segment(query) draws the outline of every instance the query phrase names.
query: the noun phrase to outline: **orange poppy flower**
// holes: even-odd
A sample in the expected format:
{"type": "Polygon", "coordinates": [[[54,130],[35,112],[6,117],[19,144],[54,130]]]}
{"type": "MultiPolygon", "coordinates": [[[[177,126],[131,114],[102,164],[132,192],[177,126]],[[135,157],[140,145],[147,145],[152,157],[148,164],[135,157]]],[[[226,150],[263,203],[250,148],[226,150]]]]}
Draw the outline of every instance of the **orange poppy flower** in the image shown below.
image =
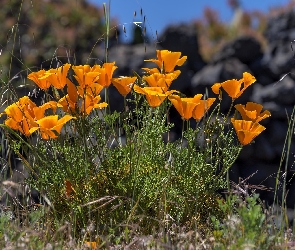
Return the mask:
{"type": "Polygon", "coordinates": [[[57,102],[53,101],[48,101],[50,102],[45,103],[42,105],[38,107],[33,108],[34,114],[34,119],[37,120],[38,120],[44,117],[45,111],[48,109],[52,109],[53,111],[53,113],[55,113],[58,106],[59,106],[57,102]]]}
{"type": "Polygon", "coordinates": [[[19,101],[10,105],[4,110],[3,114],[5,114],[8,116],[8,120],[7,118],[4,124],[11,128],[19,131],[25,135],[28,136],[30,135],[29,129],[34,126],[37,126],[34,120],[36,116],[35,113],[34,109],[37,107],[35,103],[30,100],[28,96],[25,96],[21,98],[20,97],[19,101]]]}
{"type": "Polygon", "coordinates": [[[45,73],[43,76],[38,79],[43,80],[47,79],[56,89],[63,89],[66,84],[66,80],[69,69],[71,65],[71,64],[66,63],[66,64],[56,69],[51,69],[45,72],[45,73]]]}
{"type": "Polygon", "coordinates": [[[181,52],[173,52],[166,50],[157,50],[157,58],[159,59],[152,59],[146,60],[144,61],[148,61],[156,63],[159,68],[160,68],[162,72],[167,73],[173,72],[175,67],[183,65],[187,58],[187,56],[184,56],[180,58],[181,54],[181,52]]]}
{"type": "Polygon", "coordinates": [[[76,118],[69,115],[66,115],[60,119],[58,119],[58,115],[50,115],[52,116],[47,116],[41,119],[36,121],[36,122],[39,126],[38,127],[34,127],[30,129],[30,133],[32,133],[39,129],[42,137],[43,139],[47,140],[50,138],[54,139],[58,137],[57,133],[58,134],[60,134],[62,128],[68,121],[72,119],[76,119],[76,118]]]}
{"type": "Polygon", "coordinates": [[[146,87],[142,88],[136,85],[135,84],[133,88],[134,90],[134,91],[140,94],[144,94],[146,97],[148,102],[151,107],[156,107],[160,106],[163,101],[164,101],[166,97],[175,92],[179,92],[175,90],[167,91],[166,93],[163,88],[159,87],[146,87]]]}
{"type": "Polygon", "coordinates": [[[97,83],[101,73],[100,71],[100,67],[99,65],[95,65],[92,67],[91,67],[88,65],[80,65],[78,66],[72,66],[72,68],[75,73],[75,75],[74,76],[80,86],[83,88],[90,86],[94,83],[97,83]]]}
{"type": "Polygon", "coordinates": [[[239,140],[242,145],[246,145],[248,144],[263,131],[265,130],[265,127],[257,123],[255,123],[251,121],[240,120],[236,120],[233,118],[231,118],[231,121],[237,134],[239,140]]]}
{"type": "Polygon", "coordinates": [[[147,68],[142,68],[146,73],[151,74],[157,73],[161,73],[158,68],[151,68],[153,69],[147,68]]]}
{"type": "Polygon", "coordinates": [[[259,122],[264,119],[271,116],[270,112],[266,110],[265,111],[261,113],[263,106],[260,104],[252,102],[247,102],[247,104],[245,105],[239,104],[235,105],[235,107],[239,112],[241,115],[243,120],[251,121],[255,122],[259,122]]]}
{"type": "Polygon", "coordinates": [[[91,113],[91,112],[94,108],[101,109],[102,109],[108,106],[109,105],[105,102],[99,103],[101,100],[101,99],[100,95],[94,97],[91,95],[86,95],[82,102],[81,107],[80,109],[83,114],[87,114],[87,115],[91,113]]]}
{"type": "Polygon", "coordinates": [[[232,99],[235,99],[239,97],[245,90],[248,87],[256,81],[255,77],[250,74],[251,73],[245,72],[243,74],[243,78],[239,80],[236,79],[228,80],[222,83],[216,83],[212,86],[212,90],[215,94],[219,94],[220,88],[222,87],[232,99]]]}
{"type": "Polygon", "coordinates": [[[72,100],[69,94],[67,94],[58,101],[59,106],[61,106],[64,112],[70,113],[71,114],[75,114],[76,112],[77,102],[72,101],[72,100]]]}
{"type": "Polygon", "coordinates": [[[77,88],[79,96],[82,97],[87,94],[88,95],[90,95],[94,97],[100,94],[100,93],[103,89],[105,87],[97,83],[93,83],[92,85],[85,87],[87,88],[81,88],[79,85],[77,88]]]}
{"type": "MultiPolygon", "coordinates": [[[[24,105],[21,104],[20,101],[17,102],[10,105],[4,110],[4,114],[5,114],[9,117],[13,118],[16,122],[21,122],[23,118],[24,114],[24,105]]],[[[36,107],[36,105],[33,106],[36,107]]]]}
{"type": "Polygon", "coordinates": [[[201,120],[204,115],[209,109],[216,99],[217,98],[209,98],[206,100],[200,100],[200,102],[195,108],[193,111],[193,118],[197,120],[201,120]]]}
{"type": "Polygon", "coordinates": [[[63,111],[71,114],[75,114],[76,112],[78,99],[78,95],[76,86],[68,79],[67,80],[67,88],[68,94],[63,97],[58,101],[58,105],[62,107],[63,111]]]}
{"type": "Polygon", "coordinates": [[[75,193],[76,193],[76,192],[72,185],[70,181],[66,180],[64,181],[65,183],[65,188],[66,186],[65,194],[67,198],[71,198],[72,194],[75,193]]]}
{"type": "Polygon", "coordinates": [[[200,102],[200,100],[202,96],[202,94],[198,94],[191,98],[181,98],[177,95],[170,95],[168,98],[172,103],[183,119],[188,120],[193,116],[193,111],[195,108],[200,102]]]}
{"type": "Polygon", "coordinates": [[[103,88],[100,84],[94,83],[92,85],[88,86],[83,89],[82,89],[79,85],[77,90],[76,86],[69,80],[67,82],[68,90],[68,94],[66,95],[58,101],[58,106],[62,107],[63,111],[71,114],[75,114],[79,112],[82,113],[89,115],[88,114],[95,108],[101,109],[107,107],[107,103],[103,102],[104,103],[98,103],[101,99],[100,95],[98,95],[103,88]]]}
{"type": "Polygon", "coordinates": [[[136,81],[137,77],[122,77],[118,78],[112,78],[112,80],[111,80],[113,84],[122,96],[126,96],[129,92],[130,93],[134,83],[136,81]]]}
{"type": "Polygon", "coordinates": [[[165,89],[165,91],[167,91],[171,84],[173,80],[174,80],[179,76],[181,72],[180,70],[177,70],[171,73],[165,74],[158,73],[154,73],[148,76],[143,76],[143,80],[145,80],[151,88],[152,87],[161,87],[165,89]]]}
{"type": "Polygon", "coordinates": [[[44,118],[45,111],[50,108],[55,112],[59,104],[54,101],[50,101],[38,107],[37,107],[35,103],[30,100],[28,96],[25,96],[21,98],[20,97],[19,101],[10,105],[4,110],[4,114],[8,115],[8,119],[6,119],[5,124],[11,128],[19,131],[28,137],[32,133],[31,129],[39,127],[38,126],[37,120],[44,118]]]}
{"type": "Polygon", "coordinates": [[[102,67],[99,70],[99,71],[101,74],[98,80],[98,83],[103,86],[106,87],[108,87],[111,83],[112,76],[114,72],[117,68],[118,67],[113,65],[115,65],[115,62],[111,63],[104,63],[102,67]]]}
{"type": "Polygon", "coordinates": [[[84,243],[85,247],[92,249],[92,250],[97,249],[99,248],[97,248],[97,244],[98,243],[94,242],[85,241],[84,243]]]}
{"type": "Polygon", "coordinates": [[[51,85],[51,83],[47,80],[49,79],[43,78],[46,72],[45,70],[41,70],[37,72],[33,72],[28,75],[27,78],[35,82],[40,89],[47,90],[51,85]]]}

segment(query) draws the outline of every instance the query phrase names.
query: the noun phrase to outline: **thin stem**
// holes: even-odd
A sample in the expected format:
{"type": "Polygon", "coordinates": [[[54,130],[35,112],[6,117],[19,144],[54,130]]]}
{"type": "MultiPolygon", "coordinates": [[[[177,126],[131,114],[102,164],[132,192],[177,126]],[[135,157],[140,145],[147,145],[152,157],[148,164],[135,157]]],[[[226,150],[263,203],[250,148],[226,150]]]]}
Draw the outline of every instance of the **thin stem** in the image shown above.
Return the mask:
{"type": "Polygon", "coordinates": [[[229,116],[234,103],[234,99],[233,98],[230,106],[230,107],[226,116],[225,117],[225,122],[226,122],[229,116]]]}
{"type": "Polygon", "coordinates": [[[181,141],[181,146],[182,148],[184,134],[184,127],[185,119],[181,119],[183,120],[182,126],[182,130],[181,141]]]}
{"type": "Polygon", "coordinates": [[[104,4],[103,2],[103,7],[105,19],[106,32],[105,35],[106,33],[105,42],[105,61],[107,64],[108,60],[108,54],[109,38],[110,22],[110,6],[111,0],[109,0],[108,9],[105,2],[104,4]]]}
{"type": "MultiPolygon", "coordinates": [[[[105,26],[106,30],[105,37],[105,63],[109,62],[108,61],[108,55],[109,39],[110,21],[110,6],[111,0],[109,0],[108,9],[105,2],[104,4],[103,2],[103,6],[105,21],[105,26]]],[[[105,88],[105,102],[108,103],[108,108],[110,112],[110,104],[108,102],[108,88],[105,88]]],[[[107,109],[106,108],[105,111],[105,115],[107,111],[107,109]]]]}
{"type": "Polygon", "coordinates": [[[122,145],[122,140],[121,136],[122,138],[121,131],[121,114],[119,117],[119,126],[118,130],[119,136],[119,143],[121,147],[122,145]]]}

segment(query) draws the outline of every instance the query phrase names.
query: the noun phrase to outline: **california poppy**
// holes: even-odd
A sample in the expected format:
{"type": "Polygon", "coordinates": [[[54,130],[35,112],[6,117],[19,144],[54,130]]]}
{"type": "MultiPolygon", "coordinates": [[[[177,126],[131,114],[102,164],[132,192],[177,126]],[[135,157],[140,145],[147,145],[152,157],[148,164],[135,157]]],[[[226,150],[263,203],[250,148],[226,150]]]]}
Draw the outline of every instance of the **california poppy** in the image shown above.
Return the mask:
{"type": "Polygon", "coordinates": [[[166,97],[175,92],[179,92],[175,90],[173,90],[165,92],[163,88],[159,87],[146,87],[142,88],[136,85],[134,85],[134,91],[140,94],[144,94],[145,95],[148,102],[151,107],[156,107],[160,106],[163,101],[164,101],[166,97]]]}
{"type": "Polygon", "coordinates": [[[180,70],[173,71],[175,72],[164,74],[158,73],[154,73],[148,76],[143,76],[143,80],[145,80],[151,88],[152,87],[161,87],[165,89],[165,91],[167,91],[173,81],[174,80],[179,76],[181,72],[180,70]]]}
{"type": "Polygon", "coordinates": [[[235,99],[241,96],[241,95],[245,90],[245,89],[256,81],[255,77],[250,74],[251,73],[245,72],[243,74],[243,78],[239,80],[236,79],[228,80],[222,83],[216,83],[212,86],[212,90],[215,94],[219,94],[220,88],[222,87],[232,99],[235,99]]]}
{"type": "Polygon", "coordinates": [[[264,127],[258,123],[250,121],[240,120],[236,120],[233,118],[232,117],[231,121],[237,134],[239,140],[242,145],[246,145],[248,144],[263,131],[265,130],[265,127],[264,127]]]}
{"type": "Polygon", "coordinates": [[[87,114],[87,115],[91,113],[91,112],[94,108],[98,109],[102,109],[108,106],[109,105],[105,102],[99,103],[101,100],[101,99],[100,95],[93,97],[95,96],[89,95],[85,95],[85,97],[83,99],[80,109],[82,114],[87,114]]]}
{"type": "Polygon", "coordinates": [[[76,193],[76,192],[72,185],[70,181],[66,180],[65,181],[65,187],[66,191],[65,189],[65,194],[67,198],[71,198],[72,194],[75,193],[76,193]]]}
{"type": "Polygon", "coordinates": [[[79,96],[83,98],[83,97],[85,94],[90,95],[94,97],[100,94],[100,93],[103,89],[105,87],[97,83],[93,83],[93,84],[84,88],[80,87],[82,86],[77,86],[77,88],[79,96]]]}
{"type": "Polygon", "coordinates": [[[115,62],[111,62],[113,63],[104,63],[102,67],[100,66],[97,68],[98,72],[100,72],[100,76],[97,82],[98,83],[104,87],[108,87],[111,83],[112,76],[114,72],[117,68],[117,66],[115,66],[115,62]]]}
{"type": "Polygon", "coordinates": [[[157,58],[159,59],[152,59],[146,60],[144,61],[148,61],[156,63],[163,73],[168,73],[173,72],[175,67],[183,65],[187,58],[187,56],[185,56],[181,57],[181,52],[173,52],[166,50],[157,50],[157,58]]]}
{"type": "Polygon", "coordinates": [[[261,113],[263,106],[260,104],[252,102],[247,102],[247,104],[245,105],[239,104],[235,105],[235,107],[239,112],[241,115],[243,120],[251,121],[255,122],[259,122],[264,119],[270,116],[271,116],[270,112],[266,110],[265,111],[261,113]]]}
{"type": "Polygon", "coordinates": [[[41,70],[37,72],[33,72],[28,75],[27,78],[35,82],[40,89],[47,90],[51,85],[47,78],[43,78],[45,75],[46,71],[45,70],[41,70]]]}
{"type": "Polygon", "coordinates": [[[51,69],[45,72],[43,76],[38,79],[41,80],[48,80],[55,88],[60,89],[64,88],[64,87],[66,84],[66,80],[69,69],[71,65],[71,64],[66,63],[66,64],[56,69],[51,69]]]}
{"type": "Polygon", "coordinates": [[[76,86],[68,79],[67,80],[67,90],[68,94],[61,98],[58,102],[59,106],[61,106],[64,112],[68,112],[68,113],[72,114],[76,113],[78,98],[78,94],[76,86]]]}
{"type": "MultiPolygon", "coordinates": [[[[24,134],[24,135],[29,136],[30,134],[29,129],[37,125],[34,121],[36,117],[34,109],[37,107],[35,103],[30,100],[28,96],[25,96],[21,98],[20,97],[19,101],[10,105],[4,110],[3,114],[6,114],[8,117],[5,122],[5,126],[6,125],[15,130],[17,130],[24,134]]],[[[38,114],[40,118],[43,115],[39,114],[38,114]]]]}
{"type": "Polygon", "coordinates": [[[101,73],[100,71],[100,67],[99,65],[95,65],[92,67],[91,67],[88,65],[80,65],[78,66],[72,66],[72,68],[75,73],[75,75],[74,76],[80,86],[83,88],[90,86],[94,83],[97,83],[101,73]]]}
{"type": "Polygon", "coordinates": [[[42,138],[46,140],[50,138],[54,139],[58,137],[57,134],[60,134],[62,128],[65,124],[66,123],[72,119],[76,119],[75,117],[68,115],[66,115],[60,119],[58,119],[58,115],[50,115],[52,116],[47,116],[41,119],[36,121],[36,122],[38,125],[38,127],[34,127],[30,129],[30,133],[32,133],[39,129],[41,134],[42,138]]]}
{"type": "Polygon", "coordinates": [[[146,73],[151,74],[157,73],[161,73],[158,68],[142,68],[146,73]]]}
{"type": "Polygon", "coordinates": [[[47,102],[40,106],[36,107],[33,108],[34,114],[34,119],[37,120],[38,120],[44,117],[45,113],[46,110],[48,109],[52,109],[53,113],[56,113],[56,110],[58,106],[59,106],[57,102],[53,101],[48,101],[50,102],[47,102]]]}
{"type": "Polygon", "coordinates": [[[200,100],[200,102],[195,108],[193,111],[193,118],[197,120],[201,120],[204,115],[209,109],[216,99],[217,98],[209,98],[206,100],[200,100]]]}
{"type": "Polygon", "coordinates": [[[84,242],[85,246],[85,247],[89,248],[93,250],[94,249],[99,249],[97,247],[97,243],[92,241],[93,242],[87,241],[84,242]]]}
{"type": "Polygon", "coordinates": [[[118,78],[112,78],[112,80],[111,80],[113,84],[122,96],[126,96],[127,94],[131,92],[133,85],[137,78],[138,77],[122,77],[118,78]]]}
{"type": "Polygon", "coordinates": [[[195,108],[200,102],[200,100],[202,96],[202,94],[198,94],[191,98],[182,98],[177,95],[170,95],[168,98],[179,113],[183,119],[187,120],[191,118],[193,115],[193,111],[195,108]]]}

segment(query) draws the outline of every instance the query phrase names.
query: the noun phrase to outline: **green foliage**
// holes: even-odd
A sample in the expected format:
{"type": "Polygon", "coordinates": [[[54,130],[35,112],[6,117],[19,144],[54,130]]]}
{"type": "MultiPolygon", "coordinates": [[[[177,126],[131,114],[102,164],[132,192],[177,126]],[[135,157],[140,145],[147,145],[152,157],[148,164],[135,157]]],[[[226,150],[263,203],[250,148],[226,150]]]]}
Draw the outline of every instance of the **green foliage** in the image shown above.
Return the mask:
{"type": "MultiPolygon", "coordinates": [[[[135,92],[135,101],[128,99],[128,105],[136,105],[134,109],[119,113],[105,114],[105,112],[97,113],[87,117],[83,116],[74,121],[65,129],[65,133],[56,140],[39,140],[35,143],[31,142],[31,147],[28,162],[33,173],[29,181],[30,185],[38,190],[43,198],[47,197],[51,212],[46,215],[54,228],[54,221],[75,221],[74,234],[80,235],[90,222],[95,224],[97,234],[103,234],[114,227],[120,231],[120,224],[130,225],[135,224],[139,225],[143,233],[150,233],[156,228],[169,227],[173,222],[193,229],[197,224],[201,227],[207,227],[208,218],[213,215],[222,220],[224,213],[218,206],[218,200],[223,199],[217,191],[226,188],[225,174],[237,157],[240,151],[240,146],[235,145],[233,130],[225,131],[224,119],[212,118],[199,124],[195,129],[189,128],[183,132],[183,138],[175,142],[164,142],[164,138],[169,132],[173,124],[167,123],[168,102],[157,108],[150,108],[148,104],[140,100],[135,92]],[[127,142],[123,143],[119,131],[123,131],[127,142]]],[[[19,145],[15,148],[17,152],[19,145]]]]}
{"type": "Polygon", "coordinates": [[[214,217],[211,218],[215,226],[214,235],[216,242],[214,249],[243,249],[247,248],[252,249],[273,249],[277,240],[275,233],[274,235],[272,219],[266,217],[266,212],[264,211],[257,194],[253,194],[253,196],[247,196],[244,198],[238,195],[230,194],[227,198],[225,202],[219,202],[219,206],[224,213],[227,214],[227,218],[221,221],[214,217]]]}

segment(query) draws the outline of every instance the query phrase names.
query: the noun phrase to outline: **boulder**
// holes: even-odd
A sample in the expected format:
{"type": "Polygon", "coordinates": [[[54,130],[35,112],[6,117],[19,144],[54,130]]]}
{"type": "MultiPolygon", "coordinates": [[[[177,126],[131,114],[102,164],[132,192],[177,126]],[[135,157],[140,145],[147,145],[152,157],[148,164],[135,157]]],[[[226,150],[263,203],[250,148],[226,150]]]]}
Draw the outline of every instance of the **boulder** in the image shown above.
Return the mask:
{"type": "Polygon", "coordinates": [[[168,26],[159,37],[159,45],[164,49],[172,51],[180,51],[184,55],[188,56],[186,68],[195,72],[201,70],[205,65],[205,63],[201,56],[199,52],[198,35],[196,26],[192,24],[186,24],[182,23],[182,24],[168,26]]]}
{"type": "Polygon", "coordinates": [[[245,64],[248,64],[254,61],[262,56],[262,49],[260,43],[254,38],[250,36],[242,36],[233,40],[222,47],[222,49],[213,56],[212,61],[214,63],[226,60],[229,58],[235,58],[239,60],[241,62],[245,64]],[[251,53],[248,52],[251,51],[251,53]]]}

